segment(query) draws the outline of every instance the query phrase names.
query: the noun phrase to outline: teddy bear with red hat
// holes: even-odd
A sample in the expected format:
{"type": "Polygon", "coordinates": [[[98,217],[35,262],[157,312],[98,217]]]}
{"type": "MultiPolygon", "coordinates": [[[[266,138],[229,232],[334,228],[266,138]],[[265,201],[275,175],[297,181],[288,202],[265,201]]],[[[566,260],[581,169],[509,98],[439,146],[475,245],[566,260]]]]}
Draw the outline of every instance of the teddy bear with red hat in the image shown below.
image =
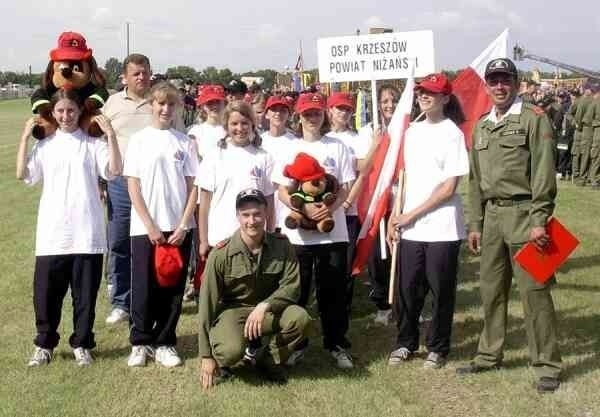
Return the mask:
{"type": "Polygon", "coordinates": [[[32,133],[35,138],[42,139],[54,133],[57,127],[56,122],[51,114],[50,99],[58,89],[73,89],[77,90],[84,104],[84,108],[80,120],[80,127],[91,136],[98,137],[103,134],[96,122],[92,122],[93,116],[100,114],[99,110],[108,98],[109,94],[106,88],[105,78],[92,55],[92,49],[87,47],[86,39],[80,34],[75,32],[64,32],[59,36],[57,48],[50,51],[50,60],[42,79],[42,86],[34,92],[31,98],[32,112],[40,116],[37,124],[32,133]]]}
{"type": "Polygon", "coordinates": [[[301,152],[295,158],[292,164],[287,165],[284,169],[284,175],[293,180],[291,185],[288,190],[290,194],[290,203],[293,208],[291,212],[285,219],[285,225],[290,229],[300,228],[310,230],[316,230],[327,233],[331,231],[335,226],[335,221],[331,215],[317,222],[307,217],[305,213],[307,205],[313,205],[317,207],[324,205],[329,207],[336,201],[339,184],[336,178],[326,172],[316,159],[305,153],[301,152]]]}

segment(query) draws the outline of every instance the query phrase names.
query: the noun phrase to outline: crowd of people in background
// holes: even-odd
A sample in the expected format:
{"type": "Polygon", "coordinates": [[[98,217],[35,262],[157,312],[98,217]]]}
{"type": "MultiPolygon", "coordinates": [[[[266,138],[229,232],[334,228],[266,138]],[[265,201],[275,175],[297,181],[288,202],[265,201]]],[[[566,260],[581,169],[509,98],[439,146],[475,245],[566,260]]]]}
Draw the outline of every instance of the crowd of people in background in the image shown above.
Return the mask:
{"type": "MultiPolygon", "coordinates": [[[[368,174],[381,136],[392,120],[401,92],[395,85],[382,84],[377,91],[377,104],[381,120],[376,131],[371,122],[357,129],[354,123],[355,101],[351,92],[333,92],[327,98],[314,89],[299,93],[266,91],[234,79],[226,85],[186,85],[181,91],[162,79],[151,85],[150,60],[142,54],[131,54],[123,64],[124,89],[110,97],[97,120],[108,140],[90,137],[76,125],[82,107],[77,98],[59,91],[51,101],[58,128],[56,135],[36,143],[27,157],[27,142],[36,119],[28,120],[19,149],[17,175],[28,183],[44,182],[37,233],[34,298],[37,333],[31,366],[49,363],[57,343],[62,301],[70,284],[74,303],[74,332],[69,341],[79,366],[92,364],[94,310],[102,272],[102,253],[108,248],[107,272],[112,310],[106,320],[109,325],[129,322],[131,350],[128,366],[144,366],[150,358],[167,367],[182,365],[175,335],[184,300],[200,302],[203,386],[210,387],[241,359],[255,364],[263,349],[259,335],[267,313],[284,321],[268,328],[274,336],[272,365],[298,365],[308,347],[305,311],[314,292],[324,345],[335,366],[346,370],[355,367],[348,336],[354,284],[351,268],[360,222],[356,208],[364,177],[368,174]],[[305,215],[315,223],[331,215],[335,225],[328,233],[293,228],[284,220],[292,211],[289,168],[303,158],[313,171],[302,173],[309,180],[321,170],[338,181],[337,200],[330,206],[312,207],[305,215]],[[262,268],[267,253],[281,247],[291,266],[283,272],[280,264],[262,268]],[[107,229],[97,185],[97,177],[106,179],[107,229]],[[269,274],[282,274],[269,291],[252,281],[269,274]],[[217,309],[229,304],[238,309],[233,317],[225,317],[217,309]],[[158,247],[177,246],[176,254],[165,252],[158,262],[158,247]],[[256,239],[256,223],[268,232],[256,239]],[[241,250],[248,258],[235,258],[241,250]]],[[[397,324],[398,336],[388,359],[391,366],[410,360],[419,348],[419,324],[426,294],[432,294],[432,317],[427,336],[426,368],[442,368],[448,359],[454,310],[460,242],[467,237],[461,199],[456,190],[461,177],[469,174],[469,157],[459,125],[465,120],[445,74],[433,74],[416,85],[415,117],[406,134],[407,190],[403,215],[387,214],[388,242],[400,241],[401,275],[394,306],[388,303],[389,259],[383,259],[376,244],[367,270],[378,325],[397,324]]],[[[516,98],[517,72],[504,61],[488,67],[489,88],[506,88],[512,96],[508,104],[492,94],[498,116],[484,121],[498,124],[505,114],[523,114],[540,124],[540,115],[522,103],[535,103],[550,119],[555,158],[546,172],[600,190],[600,88],[590,84],[581,91],[539,90],[535,85],[516,98]]],[[[534,190],[514,196],[494,194],[494,190],[481,201],[501,207],[537,199],[534,190]]],[[[541,390],[556,390],[561,357],[553,352],[552,357],[539,359],[540,368],[553,366],[553,373],[540,374],[549,381],[541,390]]],[[[468,374],[501,365],[501,345],[494,358],[461,370],[468,374]]],[[[482,159],[491,151],[479,141],[477,151],[482,159]]],[[[528,338],[538,341],[540,329],[528,330],[528,338]]],[[[479,175],[486,176],[485,165],[478,165],[479,175]]],[[[543,247],[543,235],[532,237],[543,247]]],[[[537,306],[527,306],[535,318],[537,306]]],[[[523,130],[529,137],[540,132],[523,130]]]]}

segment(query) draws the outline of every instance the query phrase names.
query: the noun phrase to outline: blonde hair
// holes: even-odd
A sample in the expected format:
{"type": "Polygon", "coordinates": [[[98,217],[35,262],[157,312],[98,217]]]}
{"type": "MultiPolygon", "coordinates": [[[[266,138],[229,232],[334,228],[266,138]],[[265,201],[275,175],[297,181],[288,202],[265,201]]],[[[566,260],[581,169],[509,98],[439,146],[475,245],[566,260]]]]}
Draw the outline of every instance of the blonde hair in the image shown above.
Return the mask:
{"type": "Polygon", "coordinates": [[[178,89],[170,83],[166,81],[161,81],[156,84],[151,88],[150,95],[152,98],[152,100],[161,101],[166,100],[170,101],[175,102],[177,106],[181,106],[182,102],[180,93],[178,89]]]}
{"type": "MultiPolygon", "coordinates": [[[[257,130],[255,115],[251,105],[241,100],[237,100],[232,102],[231,102],[226,106],[223,117],[223,126],[226,131],[228,130],[228,123],[232,113],[237,112],[250,121],[254,136],[251,141],[251,144],[258,148],[261,144],[262,140],[257,130]]],[[[226,148],[226,137],[219,140],[218,146],[222,148],[226,148]]]]}

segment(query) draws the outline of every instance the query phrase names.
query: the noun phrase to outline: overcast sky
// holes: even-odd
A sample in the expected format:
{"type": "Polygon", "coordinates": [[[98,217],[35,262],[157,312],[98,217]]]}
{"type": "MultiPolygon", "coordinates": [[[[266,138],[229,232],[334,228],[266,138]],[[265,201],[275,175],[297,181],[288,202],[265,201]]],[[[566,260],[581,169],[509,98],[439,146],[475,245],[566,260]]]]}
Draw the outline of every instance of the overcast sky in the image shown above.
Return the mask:
{"type": "MultiPolygon", "coordinates": [[[[30,63],[34,72],[42,72],[48,61],[49,50],[55,47],[59,32],[71,30],[83,33],[101,66],[112,56],[122,59],[125,54],[125,22],[130,21],[131,51],[144,53],[150,57],[155,72],[162,72],[170,66],[190,65],[198,69],[211,65],[221,68],[228,67],[235,72],[266,68],[281,69],[295,65],[301,40],[303,45],[305,68],[317,67],[316,40],[320,37],[351,35],[359,28],[363,34],[371,26],[386,26],[398,31],[429,29],[434,31],[436,69],[458,69],[467,65],[507,26],[510,30],[511,42],[518,41],[533,53],[591,69],[600,69],[600,0],[576,0],[553,2],[542,0],[367,0],[235,1],[149,0],[145,1],[109,0],[94,2],[79,0],[5,1],[0,3],[0,70],[26,71],[30,63]],[[565,5],[565,10],[549,4],[565,5]]],[[[520,66],[530,68],[531,64],[520,66]]]]}

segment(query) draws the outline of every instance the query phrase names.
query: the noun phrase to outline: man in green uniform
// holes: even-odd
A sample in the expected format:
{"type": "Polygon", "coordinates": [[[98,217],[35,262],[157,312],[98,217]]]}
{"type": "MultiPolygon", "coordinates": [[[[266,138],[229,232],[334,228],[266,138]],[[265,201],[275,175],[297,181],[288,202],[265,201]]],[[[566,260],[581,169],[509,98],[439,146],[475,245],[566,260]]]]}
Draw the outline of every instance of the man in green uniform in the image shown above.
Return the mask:
{"type": "Polygon", "coordinates": [[[566,116],[569,122],[574,127],[573,140],[571,151],[572,158],[571,162],[572,170],[572,181],[578,180],[579,174],[580,143],[581,141],[581,131],[577,129],[577,125],[575,117],[577,113],[581,99],[581,95],[579,90],[574,90],[570,92],[572,103],[566,116]]]}
{"type": "Polygon", "coordinates": [[[477,123],[473,135],[474,144],[470,156],[469,194],[471,215],[468,240],[471,251],[481,253],[480,268],[480,286],[484,315],[484,327],[480,337],[477,354],[473,361],[457,369],[457,374],[471,374],[501,367],[507,322],[507,309],[512,278],[516,278],[524,311],[524,319],[532,365],[538,377],[537,388],[539,392],[552,392],[560,386],[561,359],[558,349],[556,327],[556,317],[550,289],[554,279],[543,285],[536,283],[513,259],[514,254],[529,240],[541,248],[549,244],[545,226],[553,211],[556,192],[555,151],[552,128],[546,114],[540,109],[517,98],[518,74],[513,61],[503,58],[490,61],[486,68],[485,77],[488,93],[494,104],[492,110],[477,123]]]}
{"type": "Polygon", "coordinates": [[[600,189],[600,85],[594,85],[590,87],[594,93],[592,102],[584,118],[584,130],[587,125],[590,132],[587,133],[591,135],[590,158],[590,169],[588,179],[594,189],[600,189]]]}
{"type": "Polygon", "coordinates": [[[577,108],[575,113],[576,137],[579,132],[578,153],[574,155],[574,174],[576,165],[577,167],[578,176],[574,178],[575,184],[579,186],[585,186],[588,179],[590,166],[590,156],[593,134],[593,129],[590,123],[590,112],[593,99],[592,94],[592,90],[590,85],[586,85],[584,89],[584,93],[577,103],[577,108]]]}
{"type": "Polygon", "coordinates": [[[199,355],[201,359],[201,384],[204,389],[212,387],[219,377],[231,376],[230,369],[244,358],[255,363],[259,371],[272,382],[285,383],[286,377],[282,365],[297,346],[305,341],[305,330],[310,320],[308,313],[297,304],[300,292],[299,266],[292,246],[284,235],[265,232],[267,202],[263,194],[257,190],[241,191],[236,200],[236,210],[240,228],[231,238],[217,245],[208,258],[200,291],[199,314],[200,319],[199,340],[199,355]],[[262,336],[272,336],[268,349],[258,348],[262,336]]]}

